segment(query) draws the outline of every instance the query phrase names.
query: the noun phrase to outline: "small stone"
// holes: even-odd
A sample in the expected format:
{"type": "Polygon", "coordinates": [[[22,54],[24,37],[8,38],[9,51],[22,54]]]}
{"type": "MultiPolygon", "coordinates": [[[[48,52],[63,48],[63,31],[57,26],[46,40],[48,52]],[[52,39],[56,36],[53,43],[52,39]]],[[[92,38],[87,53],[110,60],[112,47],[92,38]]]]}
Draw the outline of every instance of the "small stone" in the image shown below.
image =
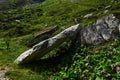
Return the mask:
{"type": "Polygon", "coordinates": [[[119,31],[120,33],[120,23],[118,27],[119,31]]]}
{"type": "Polygon", "coordinates": [[[108,9],[112,6],[110,5],[109,5],[104,8],[107,9],[108,9]]]}
{"type": "Polygon", "coordinates": [[[89,18],[93,16],[93,13],[89,13],[91,14],[87,14],[82,18],[89,18]]]}
{"type": "Polygon", "coordinates": [[[109,10],[105,10],[104,13],[105,14],[109,12],[109,10]]]}
{"type": "Polygon", "coordinates": [[[118,72],[120,71],[120,66],[117,66],[116,69],[117,73],[118,72]]]}
{"type": "Polygon", "coordinates": [[[14,20],[19,23],[21,21],[19,20],[14,20]]]}
{"type": "Polygon", "coordinates": [[[120,62],[118,62],[114,65],[116,65],[115,69],[116,67],[116,72],[119,72],[120,70],[120,62]]]}

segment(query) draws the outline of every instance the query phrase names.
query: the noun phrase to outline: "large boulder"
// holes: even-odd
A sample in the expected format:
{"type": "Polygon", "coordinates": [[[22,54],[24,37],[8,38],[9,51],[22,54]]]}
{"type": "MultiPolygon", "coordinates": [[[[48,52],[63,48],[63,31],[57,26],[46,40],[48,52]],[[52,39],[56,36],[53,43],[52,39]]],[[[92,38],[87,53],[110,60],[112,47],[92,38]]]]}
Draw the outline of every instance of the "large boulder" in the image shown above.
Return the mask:
{"type": "Polygon", "coordinates": [[[81,43],[85,44],[89,44],[96,45],[102,43],[106,41],[112,40],[114,37],[119,36],[120,28],[119,24],[119,20],[112,14],[102,19],[96,20],[98,21],[94,24],[89,26],[82,29],[79,37],[82,37],[78,39],[80,40],[81,38],[81,43]]]}
{"type": "Polygon", "coordinates": [[[73,40],[76,36],[76,35],[78,32],[79,30],[80,32],[80,27],[78,23],[77,25],[75,25],[63,31],[57,35],[51,38],[45,40],[37,44],[30,49],[21,54],[15,61],[17,63],[25,63],[30,62],[36,60],[38,60],[47,53],[54,49],[55,48],[59,46],[64,42],[69,40],[73,40]]]}

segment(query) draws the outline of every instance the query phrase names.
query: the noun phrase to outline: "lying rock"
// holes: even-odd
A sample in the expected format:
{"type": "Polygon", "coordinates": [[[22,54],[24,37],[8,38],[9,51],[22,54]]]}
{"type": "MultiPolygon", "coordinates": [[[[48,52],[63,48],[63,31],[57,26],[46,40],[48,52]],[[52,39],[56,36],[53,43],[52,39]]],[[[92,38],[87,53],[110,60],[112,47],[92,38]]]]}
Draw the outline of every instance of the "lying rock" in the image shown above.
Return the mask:
{"type": "Polygon", "coordinates": [[[75,25],[63,31],[57,35],[51,38],[45,40],[37,44],[30,49],[21,54],[15,61],[17,63],[25,63],[30,62],[36,60],[38,60],[43,56],[55,48],[59,46],[66,41],[71,40],[72,40],[77,36],[75,35],[79,32],[77,31],[80,31],[80,27],[78,23],[77,25],[75,25]]]}
{"type": "Polygon", "coordinates": [[[39,33],[40,34],[35,35],[35,39],[38,38],[40,38],[46,35],[51,34],[58,30],[60,28],[58,26],[54,26],[54,27],[48,29],[44,31],[39,33]]]}
{"type": "Polygon", "coordinates": [[[30,39],[28,44],[26,45],[29,47],[31,47],[36,44],[39,43],[39,42],[49,38],[55,35],[55,32],[57,32],[59,28],[60,31],[60,27],[56,26],[52,26],[54,27],[51,27],[43,31],[38,32],[38,33],[33,35],[31,39],[30,39]]]}

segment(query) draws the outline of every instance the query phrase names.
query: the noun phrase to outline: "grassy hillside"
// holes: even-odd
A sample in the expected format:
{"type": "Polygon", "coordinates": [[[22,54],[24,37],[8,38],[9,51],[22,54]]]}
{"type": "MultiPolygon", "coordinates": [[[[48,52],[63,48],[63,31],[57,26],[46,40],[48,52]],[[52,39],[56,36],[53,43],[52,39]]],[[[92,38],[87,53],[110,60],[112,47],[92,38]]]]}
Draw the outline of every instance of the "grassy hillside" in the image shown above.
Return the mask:
{"type": "Polygon", "coordinates": [[[53,36],[63,30],[62,29],[62,28],[66,28],[71,26],[72,25],[76,24],[75,21],[76,18],[82,27],[92,24],[98,19],[108,15],[109,14],[114,13],[120,20],[120,15],[119,17],[120,11],[120,2],[111,2],[111,0],[85,0],[81,1],[78,3],[72,3],[68,0],[46,0],[43,2],[38,4],[30,5],[25,5],[24,7],[12,9],[3,12],[2,10],[0,13],[0,70],[1,70],[5,69],[3,68],[8,66],[9,70],[6,74],[10,79],[11,80],[108,80],[119,80],[120,76],[120,71],[116,70],[118,63],[120,60],[120,52],[119,39],[115,39],[115,41],[104,44],[97,46],[93,46],[87,47],[82,45],[77,48],[73,46],[71,48],[70,43],[65,43],[58,48],[50,52],[49,54],[42,58],[42,60],[28,64],[24,65],[17,65],[13,63],[16,58],[23,52],[33,45],[33,44],[30,43],[36,43],[42,40],[43,39],[37,40],[33,40],[33,39],[36,34],[56,25],[60,27],[60,29],[51,35],[49,35],[43,38],[44,39],[48,38],[51,36],[53,36]],[[83,19],[84,16],[89,13],[93,13],[95,15],[92,17],[87,19],[83,19]],[[105,9],[105,7],[111,5],[108,9],[108,13],[104,13],[105,9]],[[100,6],[103,5],[103,7],[100,6]]]}

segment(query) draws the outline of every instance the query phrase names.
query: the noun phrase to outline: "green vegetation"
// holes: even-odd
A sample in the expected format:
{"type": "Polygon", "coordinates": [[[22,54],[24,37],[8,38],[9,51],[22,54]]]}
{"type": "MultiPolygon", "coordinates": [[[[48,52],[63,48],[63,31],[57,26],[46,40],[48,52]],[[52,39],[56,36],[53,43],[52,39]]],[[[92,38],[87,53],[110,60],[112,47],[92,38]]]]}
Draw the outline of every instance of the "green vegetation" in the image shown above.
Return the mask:
{"type": "MultiPolygon", "coordinates": [[[[63,27],[62,26],[66,28],[71,26],[72,25],[76,24],[74,20],[77,18],[79,23],[84,27],[90,24],[93,24],[96,20],[105,16],[109,14],[114,13],[120,20],[120,15],[119,17],[120,11],[120,2],[115,2],[113,3],[109,0],[88,0],[82,1],[78,3],[72,3],[67,0],[62,1],[60,0],[47,0],[39,4],[29,5],[22,5],[22,7],[10,9],[5,11],[1,11],[0,14],[0,69],[2,69],[6,66],[9,67],[9,71],[5,74],[12,80],[119,80],[120,76],[120,71],[116,70],[118,62],[120,61],[120,48],[119,43],[120,45],[119,39],[115,39],[115,41],[113,42],[108,42],[108,43],[97,46],[93,46],[87,47],[82,45],[78,47],[70,46],[70,41],[69,43],[65,43],[58,48],[50,52],[49,54],[42,58],[42,60],[28,64],[24,65],[17,65],[13,63],[16,58],[23,52],[33,45],[29,43],[33,41],[34,36],[40,32],[45,30],[50,27],[57,25],[61,27],[63,27]],[[98,11],[97,9],[99,5],[104,4],[106,6],[112,5],[110,6],[112,7],[108,8],[109,12],[105,14],[104,12],[106,8],[102,7],[100,7],[98,11]],[[95,16],[87,19],[83,19],[84,16],[89,13],[93,13],[95,16]]],[[[51,36],[53,36],[61,31],[61,29],[60,29],[52,35],[51,36]]],[[[50,36],[46,36],[44,39],[48,38],[50,36]]],[[[39,41],[35,41],[36,44],[39,41]]],[[[14,1],[12,4],[14,5],[14,1]]],[[[20,4],[19,2],[16,4],[20,4]]]]}

